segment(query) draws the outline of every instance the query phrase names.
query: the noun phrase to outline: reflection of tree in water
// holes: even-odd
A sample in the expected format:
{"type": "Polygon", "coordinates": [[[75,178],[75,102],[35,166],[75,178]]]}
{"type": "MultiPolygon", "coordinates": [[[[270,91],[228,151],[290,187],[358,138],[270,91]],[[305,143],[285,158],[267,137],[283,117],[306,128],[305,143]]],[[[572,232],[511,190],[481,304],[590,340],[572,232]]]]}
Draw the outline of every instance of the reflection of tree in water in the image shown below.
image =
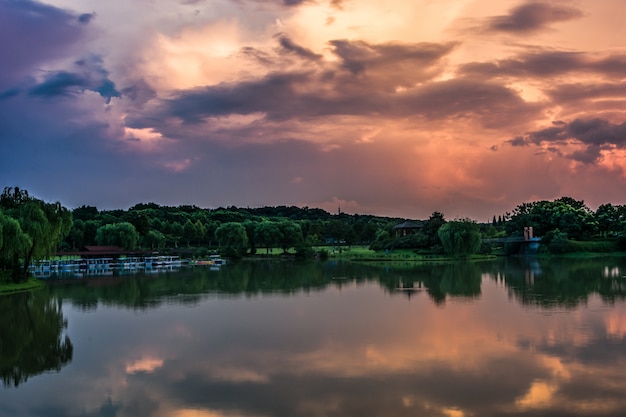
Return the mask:
{"type": "Polygon", "coordinates": [[[246,262],[232,263],[217,270],[201,267],[184,269],[179,272],[118,277],[94,278],[68,282],[51,282],[51,291],[57,297],[68,300],[77,306],[85,310],[95,309],[98,305],[119,305],[138,310],[154,308],[164,303],[195,304],[212,293],[222,297],[239,296],[252,296],[277,293],[288,294],[301,292],[320,291],[328,287],[339,287],[355,282],[361,282],[375,279],[371,268],[346,263],[290,262],[246,262]]]}
{"type": "Polygon", "coordinates": [[[410,298],[415,292],[425,290],[434,303],[443,304],[448,296],[454,297],[475,298],[481,295],[481,278],[483,263],[467,262],[455,262],[451,263],[415,265],[399,268],[388,268],[380,276],[380,284],[392,293],[403,293],[410,298]]]}
{"type": "MultiPolygon", "coordinates": [[[[200,267],[170,273],[81,280],[52,285],[51,290],[54,295],[86,310],[93,309],[100,305],[119,305],[138,310],[154,308],[164,303],[192,305],[211,294],[221,297],[253,296],[278,293],[283,295],[321,291],[327,288],[339,288],[356,283],[370,282],[379,284],[390,293],[411,297],[421,291],[425,291],[434,303],[443,305],[448,297],[475,298],[480,297],[482,274],[488,274],[503,280],[510,292],[524,304],[544,306],[575,306],[587,300],[589,294],[596,292],[607,301],[626,298],[626,281],[620,276],[604,277],[601,272],[607,264],[605,259],[563,260],[553,259],[532,261],[522,258],[508,258],[492,261],[431,264],[387,264],[377,263],[363,264],[337,261],[319,262],[266,261],[233,263],[216,270],[200,267]]],[[[626,272],[626,259],[619,268],[626,272]]]]}
{"type": "Polygon", "coordinates": [[[508,258],[504,269],[503,279],[510,292],[524,305],[533,305],[545,308],[574,308],[587,302],[590,295],[598,293],[605,302],[612,302],[626,299],[626,282],[622,276],[626,265],[622,258],[604,258],[579,259],[571,258],[564,259],[552,258],[548,259],[518,258],[508,258]],[[605,270],[615,268],[623,273],[610,275],[604,274],[605,270]]]}
{"type": "Polygon", "coordinates": [[[66,283],[56,283],[51,286],[52,293],[59,298],[68,299],[75,305],[86,310],[94,309],[99,305],[122,305],[129,308],[141,310],[157,307],[163,303],[195,304],[210,294],[221,296],[252,296],[277,293],[286,294],[321,291],[329,287],[339,288],[356,283],[370,282],[378,283],[391,293],[409,296],[424,289],[435,303],[444,303],[447,296],[460,297],[476,297],[480,295],[481,271],[479,264],[468,262],[450,263],[438,265],[399,265],[363,264],[338,261],[322,262],[294,262],[264,261],[232,263],[216,271],[205,268],[184,269],[179,272],[154,275],[138,275],[133,277],[88,279],[66,283]]]}
{"type": "Polygon", "coordinates": [[[63,336],[64,329],[68,326],[62,312],[61,303],[48,295],[46,291],[36,291],[36,292],[0,297],[0,359],[0,376],[5,386],[16,386],[27,381],[29,377],[50,371],[58,371],[72,360],[73,346],[67,335],[63,336]]]}

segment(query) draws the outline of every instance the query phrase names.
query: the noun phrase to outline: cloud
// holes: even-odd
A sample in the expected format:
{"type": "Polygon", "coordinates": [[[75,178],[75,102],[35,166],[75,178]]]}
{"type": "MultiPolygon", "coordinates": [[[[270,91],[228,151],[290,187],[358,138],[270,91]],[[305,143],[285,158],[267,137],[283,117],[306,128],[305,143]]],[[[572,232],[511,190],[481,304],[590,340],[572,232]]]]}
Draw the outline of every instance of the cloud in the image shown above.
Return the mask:
{"type": "Polygon", "coordinates": [[[94,13],[84,13],[86,14],[81,14],[78,18],[79,23],[83,24],[87,24],[89,23],[95,18],[96,14],[94,13]]]}
{"type": "Polygon", "coordinates": [[[496,77],[549,77],[565,75],[574,73],[583,74],[595,74],[610,77],[622,77],[626,63],[626,55],[618,54],[603,57],[599,57],[595,54],[582,52],[556,51],[542,51],[538,52],[523,53],[511,58],[501,59],[491,62],[474,62],[460,65],[459,70],[460,75],[491,78],[496,77]]]}
{"type": "MultiPolygon", "coordinates": [[[[178,91],[160,102],[156,108],[128,118],[126,123],[135,128],[143,128],[148,121],[177,119],[187,123],[206,123],[208,118],[233,115],[264,114],[267,121],[305,120],[311,118],[346,116],[405,118],[412,117],[434,120],[466,118],[488,127],[494,127],[519,123],[537,115],[539,108],[522,100],[516,91],[494,82],[465,79],[434,81],[440,61],[454,48],[454,44],[400,44],[396,43],[372,44],[361,41],[355,42],[343,40],[330,42],[338,61],[321,61],[320,56],[295,44],[286,37],[279,37],[280,47],[304,62],[312,60],[316,63],[312,68],[280,72],[275,71],[254,79],[178,91]]],[[[276,58],[257,50],[248,49],[244,53],[273,65],[276,58]]]]}
{"type": "MultiPolygon", "coordinates": [[[[347,116],[404,118],[408,117],[430,120],[441,120],[465,118],[491,128],[519,123],[537,115],[539,108],[522,100],[515,91],[495,83],[466,80],[452,80],[429,83],[400,93],[390,92],[375,83],[369,84],[367,77],[363,82],[338,74],[310,73],[275,73],[258,80],[209,87],[180,92],[174,98],[163,101],[159,114],[145,114],[150,121],[156,118],[164,120],[173,116],[186,123],[205,123],[207,118],[235,114],[264,113],[267,120],[281,121],[338,116],[347,116]]],[[[128,120],[130,124],[140,123],[132,127],[143,127],[142,122],[128,120]]]]}
{"type": "Polygon", "coordinates": [[[619,104],[619,100],[626,100],[626,82],[613,82],[583,83],[567,83],[556,85],[545,90],[546,94],[555,102],[560,103],[564,103],[570,105],[574,102],[585,101],[593,102],[601,99],[614,100],[614,104],[619,104]]]}
{"type": "Polygon", "coordinates": [[[278,38],[281,49],[286,52],[294,54],[301,58],[309,60],[319,60],[322,56],[313,52],[312,50],[303,47],[293,42],[290,38],[283,34],[279,34],[278,38]]]}
{"type": "Polygon", "coordinates": [[[563,22],[582,17],[583,13],[577,8],[537,2],[530,2],[510,9],[508,15],[493,17],[487,20],[486,30],[494,32],[502,32],[514,34],[526,34],[547,29],[551,23],[563,22]]]}
{"type": "Polygon", "coordinates": [[[73,53],[73,48],[81,41],[84,26],[79,22],[80,18],[72,13],[55,7],[34,1],[28,0],[17,1],[13,0],[0,0],[0,59],[2,63],[2,71],[0,71],[0,91],[28,77],[40,65],[49,61],[66,57],[73,53]]]}
{"type": "MultiPolygon", "coordinates": [[[[342,60],[341,66],[356,75],[361,73],[374,72],[383,69],[387,71],[400,68],[405,70],[410,68],[420,74],[425,74],[424,68],[431,68],[454,49],[456,43],[439,44],[435,43],[415,43],[411,44],[394,42],[379,44],[374,44],[363,41],[333,40],[329,42],[333,49],[333,53],[342,60]]],[[[410,74],[405,71],[403,74],[405,78],[410,74]]],[[[387,76],[393,76],[387,72],[387,76]]]]}
{"type": "Polygon", "coordinates": [[[626,122],[619,124],[613,123],[607,120],[598,118],[590,119],[576,119],[569,123],[557,122],[551,127],[536,131],[530,132],[507,142],[514,146],[527,146],[531,144],[538,146],[549,144],[557,149],[573,145],[579,145],[583,148],[564,155],[567,158],[585,163],[596,163],[602,158],[602,150],[626,149],[626,122]]]}
{"type": "Polygon", "coordinates": [[[103,97],[107,99],[107,103],[114,97],[121,97],[120,93],[116,90],[115,85],[108,77],[108,72],[102,66],[102,61],[100,57],[94,56],[88,59],[77,61],[74,66],[81,72],[54,71],[48,74],[43,81],[29,90],[29,95],[50,98],[58,96],[68,96],[89,90],[97,92],[103,97]]]}
{"type": "Polygon", "coordinates": [[[9,183],[78,205],[90,203],[115,209],[142,200],[176,204],[325,204],[334,199],[349,201],[368,212],[426,216],[435,209],[463,217],[508,210],[521,200],[572,195],[587,201],[599,201],[624,182],[626,150],[619,140],[626,113],[626,55],[620,47],[620,1],[538,2],[440,2],[305,0],[178,0],[171,2],[91,2],[88,8],[77,0],[53,0],[58,7],[31,0],[0,0],[0,144],[0,178],[9,183]],[[576,121],[602,120],[592,136],[575,125],[576,121]],[[482,17],[480,30],[457,32],[458,24],[482,17]],[[187,187],[209,177],[203,196],[187,187]],[[58,184],[78,181],[71,189],[58,184]],[[29,155],[23,161],[12,154],[29,155]],[[55,171],[56,182],[46,172],[55,171]],[[566,120],[551,126],[550,120],[566,120]]]}

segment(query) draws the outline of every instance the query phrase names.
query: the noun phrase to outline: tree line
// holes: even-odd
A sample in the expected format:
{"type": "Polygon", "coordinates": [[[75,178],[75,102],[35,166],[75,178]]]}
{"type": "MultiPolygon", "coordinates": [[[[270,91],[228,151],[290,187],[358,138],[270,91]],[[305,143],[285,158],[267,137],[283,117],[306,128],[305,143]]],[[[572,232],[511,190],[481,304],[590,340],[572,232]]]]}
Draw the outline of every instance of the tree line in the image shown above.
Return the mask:
{"type": "Polygon", "coordinates": [[[28,278],[28,267],[34,260],[46,258],[59,251],[78,251],[87,246],[119,246],[128,250],[181,251],[197,256],[202,256],[217,250],[224,255],[236,257],[248,254],[269,253],[275,249],[303,256],[312,255],[312,247],[327,245],[335,247],[358,244],[368,245],[375,250],[409,249],[463,256],[481,251],[488,252],[483,239],[521,236],[525,227],[532,227],[536,236],[543,236],[544,247],[553,252],[570,251],[576,241],[607,239],[614,243],[601,248],[623,249],[626,245],[626,205],[603,204],[594,212],[584,202],[568,197],[520,204],[511,211],[494,217],[491,223],[478,223],[469,219],[446,220],[441,212],[434,211],[427,220],[414,220],[418,227],[408,233],[398,234],[394,227],[406,219],[369,215],[331,213],[318,208],[283,206],[254,208],[224,207],[209,209],[191,205],[163,206],[153,203],[140,203],[126,210],[100,210],[96,207],[84,205],[70,211],[57,203],[48,203],[33,197],[19,187],[6,187],[0,196],[0,274],[17,282],[28,278]]]}
{"type": "Polygon", "coordinates": [[[63,250],[73,250],[92,245],[116,245],[128,249],[142,248],[156,250],[188,248],[221,249],[226,255],[237,256],[262,252],[268,253],[273,249],[304,251],[312,246],[332,244],[369,244],[402,220],[397,218],[343,213],[332,214],[322,209],[304,207],[284,206],[253,208],[240,208],[232,206],[227,208],[207,209],[187,205],[179,206],[161,206],[154,203],[140,203],[126,210],[100,210],[92,206],[82,206],[72,210],[73,224],[67,237],[63,243],[63,250]]]}

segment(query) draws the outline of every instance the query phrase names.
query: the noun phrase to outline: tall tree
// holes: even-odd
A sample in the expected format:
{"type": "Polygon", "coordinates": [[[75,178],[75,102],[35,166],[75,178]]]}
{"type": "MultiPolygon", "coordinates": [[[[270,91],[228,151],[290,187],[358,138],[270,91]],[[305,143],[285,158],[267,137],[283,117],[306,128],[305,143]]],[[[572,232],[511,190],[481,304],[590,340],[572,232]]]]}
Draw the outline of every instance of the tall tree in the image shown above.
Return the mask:
{"type": "Polygon", "coordinates": [[[283,220],[278,222],[278,226],[280,233],[280,245],[284,252],[286,253],[289,248],[296,246],[302,243],[303,239],[302,232],[300,226],[296,223],[290,220],[283,220]]]}
{"type": "Polygon", "coordinates": [[[215,234],[220,246],[224,248],[227,255],[236,256],[240,256],[244,254],[248,245],[246,230],[242,224],[235,222],[228,222],[221,225],[216,229],[215,234]]]}
{"type": "Polygon", "coordinates": [[[481,241],[481,237],[478,225],[474,222],[468,219],[465,219],[448,222],[439,228],[438,235],[441,240],[445,251],[449,254],[456,256],[466,256],[479,252],[481,241]]]}
{"type": "Polygon", "coordinates": [[[601,233],[606,237],[607,234],[611,232],[617,232],[620,228],[620,224],[618,208],[609,203],[599,206],[595,213],[595,218],[598,224],[598,228],[601,233]]]}
{"type": "Polygon", "coordinates": [[[112,246],[119,246],[125,248],[123,249],[131,250],[136,248],[139,239],[139,235],[134,226],[128,222],[123,222],[119,223],[109,224],[99,227],[97,233],[96,240],[99,245],[112,246]]]}
{"type": "Polygon", "coordinates": [[[265,221],[257,223],[254,231],[255,239],[259,246],[267,248],[265,252],[269,254],[269,249],[279,244],[281,235],[277,222],[265,221]]]}
{"type": "Polygon", "coordinates": [[[12,280],[17,281],[21,280],[21,271],[20,258],[31,245],[31,240],[29,236],[23,232],[17,219],[4,215],[0,210],[0,270],[11,276],[12,280]]]}
{"type": "Polygon", "coordinates": [[[441,241],[438,234],[439,229],[446,223],[443,213],[436,211],[435,210],[424,224],[422,231],[428,238],[428,244],[431,248],[435,246],[441,247],[441,241]]]}
{"type": "Polygon", "coordinates": [[[19,273],[14,274],[14,279],[24,281],[28,279],[28,268],[33,261],[43,259],[50,256],[56,251],[58,246],[68,234],[72,226],[72,219],[71,212],[58,203],[47,203],[29,196],[27,192],[16,187],[6,187],[0,197],[0,207],[4,210],[5,214],[17,220],[23,233],[29,237],[29,244],[20,254],[21,265],[19,273]]]}

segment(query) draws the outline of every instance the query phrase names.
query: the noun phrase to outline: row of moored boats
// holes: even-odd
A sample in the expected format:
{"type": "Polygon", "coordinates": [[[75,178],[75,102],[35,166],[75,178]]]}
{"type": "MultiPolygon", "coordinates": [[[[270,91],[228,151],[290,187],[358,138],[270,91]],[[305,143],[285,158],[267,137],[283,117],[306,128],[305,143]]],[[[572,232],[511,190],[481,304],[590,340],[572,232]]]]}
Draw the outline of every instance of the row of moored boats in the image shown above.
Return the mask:
{"type": "Polygon", "coordinates": [[[187,265],[208,265],[218,267],[225,263],[221,258],[213,256],[208,261],[190,261],[176,256],[162,255],[160,256],[134,257],[122,257],[116,258],[108,257],[90,258],[47,260],[38,261],[30,266],[30,271],[36,278],[67,277],[101,276],[130,273],[143,271],[148,272],[173,271],[187,265]]]}

